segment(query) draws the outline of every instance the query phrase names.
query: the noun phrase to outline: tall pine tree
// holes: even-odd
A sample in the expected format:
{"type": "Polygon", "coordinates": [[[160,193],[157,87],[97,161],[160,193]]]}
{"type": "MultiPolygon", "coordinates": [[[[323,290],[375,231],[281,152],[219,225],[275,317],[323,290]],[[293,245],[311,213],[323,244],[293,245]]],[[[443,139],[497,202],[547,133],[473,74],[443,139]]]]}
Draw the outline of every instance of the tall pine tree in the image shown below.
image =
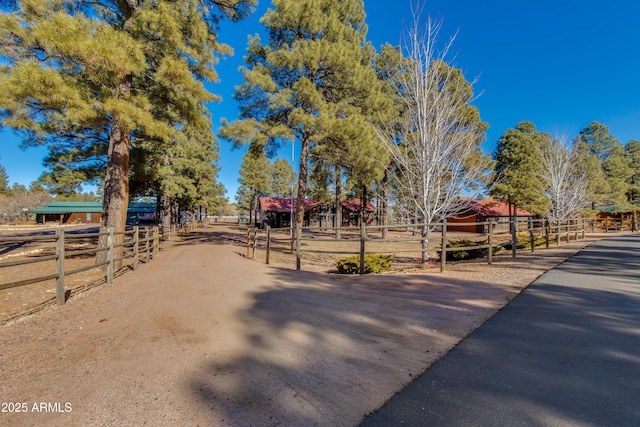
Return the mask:
{"type": "Polygon", "coordinates": [[[283,140],[295,141],[301,145],[298,180],[298,190],[295,221],[301,227],[303,222],[309,163],[311,150],[338,140],[351,153],[362,153],[373,139],[373,131],[368,122],[371,113],[384,106],[385,100],[379,94],[380,84],[371,67],[374,51],[365,40],[366,33],[365,16],[362,0],[273,0],[274,8],[269,10],[261,21],[268,31],[269,39],[265,44],[257,35],[250,40],[244,73],[245,83],[239,87],[235,97],[240,103],[240,121],[226,124],[221,133],[236,144],[247,143],[264,147],[269,152],[283,140]]]}
{"type": "MultiPolygon", "coordinates": [[[[131,147],[142,147],[151,152],[164,152],[166,147],[189,138],[182,132],[202,120],[205,102],[217,99],[204,88],[203,80],[216,80],[215,64],[219,55],[230,53],[230,48],[217,41],[217,25],[222,18],[240,19],[249,12],[256,0],[106,0],[98,2],[86,0],[21,0],[11,13],[0,13],[0,43],[3,61],[0,73],[0,112],[4,118],[2,124],[15,129],[21,134],[26,145],[46,144],[61,153],[87,157],[87,163],[104,167],[104,190],[101,229],[124,230],[128,203],[131,147]]],[[[211,146],[211,139],[204,144],[211,146]]]]}
{"type": "Polygon", "coordinates": [[[549,135],[538,132],[534,124],[528,121],[518,122],[515,127],[506,131],[500,138],[493,154],[495,165],[495,181],[489,192],[496,198],[509,203],[515,216],[516,208],[522,208],[535,213],[545,213],[548,207],[543,190],[545,186],[541,179],[542,159],[540,149],[543,139],[550,139],[549,135]]]}

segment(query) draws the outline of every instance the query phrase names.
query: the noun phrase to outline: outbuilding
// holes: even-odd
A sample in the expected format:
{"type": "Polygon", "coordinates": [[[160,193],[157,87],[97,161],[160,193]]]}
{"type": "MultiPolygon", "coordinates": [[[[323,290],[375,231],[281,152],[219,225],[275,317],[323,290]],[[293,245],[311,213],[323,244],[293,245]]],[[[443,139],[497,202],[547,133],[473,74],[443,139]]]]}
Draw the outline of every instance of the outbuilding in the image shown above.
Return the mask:
{"type": "MultiPolygon", "coordinates": [[[[102,215],[102,202],[99,201],[95,202],[52,202],[41,208],[29,212],[36,215],[36,222],[40,224],[50,223],[67,224],[100,224],[102,215]]],[[[127,223],[133,224],[144,223],[150,224],[155,222],[156,214],[156,207],[155,203],[130,202],[127,213],[127,223]]]]}
{"type": "MultiPolygon", "coordinates": [[[[510,215],[510,208],[509,203],[490,199],[486,200],[470,200],[468,203],[468,209],[461,213],[453,217],[447,219],[447,230],[475,233],[481,233],[486,234],[488,229],[486,224],[476,224],[490,221],[501,222],[509,221],[510,215]]],[[[516,217],[520,220],[527,220],[534,215],[524,209],[516,208],[516,217]]],[[[505,224],[501,227],[508,230],[509,226],[505,224]]]]}

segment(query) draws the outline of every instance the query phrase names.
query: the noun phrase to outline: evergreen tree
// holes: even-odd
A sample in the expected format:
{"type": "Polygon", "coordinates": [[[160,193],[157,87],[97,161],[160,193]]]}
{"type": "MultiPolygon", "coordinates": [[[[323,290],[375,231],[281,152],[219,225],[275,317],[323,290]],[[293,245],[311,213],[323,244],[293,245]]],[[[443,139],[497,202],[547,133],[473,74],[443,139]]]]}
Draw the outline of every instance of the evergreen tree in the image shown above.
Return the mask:
{"type": "Polygon", "coordinates": [[[629,202],[631,203],[636,210],[640,208],[640,141],[636,140],[630,140],[625,146],[625,153],[628,160],[632,173],[628,180],[628,191],[627,193],[629,202]]]}
{"type": "MultiPolygon", "coordinates": [[[[204,87],[202,80],[213,80],[217,78],[214,68],[218,55],[230,53],[230,48],[220,43],[216,36],[218,22],[225,16],[235,20],[247,14],[256,0],[108,0],[97,2],[86,0],[21,0],[14,13],[0,13],[0,42],[3,60],[0,72],[0,111],[4,119],[2,124],[17,129],[26,145],[48,144],[54,154],[68,155],[85,165],[104,167],[104,188],[102,230],[112,227],[117,231],[124,231],[129,192],[130,147],[148,144],[171,144],[181,140],[182,130],[201,120],[205,102],[217,100],[204,87]]],[[[154,152],[165,152],[163,147],[145,147],[154,152]]]]}
{"type": "Polygon", "coordinates": [[[248,143],[265,148],[270,153],[280,140],[298,141],[301,145],[298,180],[298,190],[295,221],[300,227],[303,222],[310,152],[317,147],[337,140],[351,152],[361,154],[367,149],[362,144],[373,140],[373,133],[367,118],[385,102],[379,95],[379,83],[371,67],[374,52],[365,40],[366,31],[363,0],[273,0],[274,9],[270,9],[261,20],[268,30],[269,40],[265,45],[257,35],[249,43],[246,68],[244,72],[245,83],[239,87],[235,97],[240,103],[240,121],[226,124],[221,134],[236,144],[248,143]]]}
{"type": "Polygon", "coordinates": [[[1,164],[0,166],[0,194],[7,194],[9,185],[8,176],[6,172],[6,170],[1,164]]]}
{"type": "Polygon", "coordinates": [[[586,156],[596,160],[591,160],[589,167],[589,172],[598,178],[595,181],[593,207],[599,210],[607,210],[617,212],[624,212],[630,208],[628,201],[629,181],[633,174],[630,164],[630,160],[625,154],[624,148],[617,138],[609,133],[608,127],[594,121],[583,129],[574,141],[577,150],[586,156]]]}
{"type": "Polygon", "coordinates": [[[274,197],[287,197],[291,195],[295,187],[296,175],[291,164],[286,159],[278,157],[273,162],[270,167],[271,172],[270,181],[270,195],[274,197]]]}
{"type": "Polygon", "coordinates": [[[250,213],[250,223],[252,223],[252,219],[258,220],[252,214],[257,212],[259,198],[268,196],[271,191],[271,166],[263,150],[259,149],[249,149],[244,156],[239,173],[241,177],[237,180],[241,184],[236,195],[236,201],[241,208],[248,209],[250,213]]]}
{"type": "Polygon", "coordinates": [[[514,128],[506,131],[500,138],[493,155],[495,163],[495,181],[489,192],[496,198],[509,203],[513,209],[514,216],[517,208],[522,208],[535,213],[543,213],[547,211],[548,205],[544,195],[545,184],[541,180],[543,164],[540,149],[542,142],[551,139],[549,135],[537,132],[534,123],[524,121],[518,123],[514,128]]]}

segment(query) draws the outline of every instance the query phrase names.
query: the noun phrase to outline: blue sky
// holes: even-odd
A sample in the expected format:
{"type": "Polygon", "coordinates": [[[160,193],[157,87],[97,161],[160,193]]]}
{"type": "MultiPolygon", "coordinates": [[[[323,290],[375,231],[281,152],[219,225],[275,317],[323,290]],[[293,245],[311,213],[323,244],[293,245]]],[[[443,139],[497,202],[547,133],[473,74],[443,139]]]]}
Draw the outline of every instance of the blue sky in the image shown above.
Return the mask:
{"type": "MultiPolygon", "coordinates": [[[[444,41],[457,32],[451,59],[453,65],[463,70],[468,80],[478,79],[474,87],[478,98],[474,103],[479,109],[482,119],[490,125],[483,149],[488,153],[492,151],[499,136],[522,120],[532,121],[539,130],[555,135],[565,134],[572,139],[593,120],[604,123],[623,144],[632,139],[640,139],[640,50],[640,3],[635,0],[542,0],[525,2],[509,0],[426,0],[425,14],[445,21],[439,37],[444,41]]],[[[238,67],[242,65],[248,35],[261,32],[259,19],[271,5],[270,1],[260,0],[256,13],[246,21],[237,24],[223,23],[219,39],[235,48],[235,56],[222,60],[217,68],[221,79],[220,84],[210,84],[209,89],[223,97],[223,102],[210,106],[216,133],[222,116],[233,121],[237,116],[238,106],[232,98],[234,87],[242,82],[238,67]]],[[[407,0],[388,1],[384,0],[365,0],[369,39],[378,49],[383,43],[399,44],[404,27],[411,24],[411,2],[407,0]]],[[[7,130],[0,134],[0,163],[6,168],[10,181],[27,185],[42,173],[41,161],[47,151],[43,149],[18,150],[18,140],[7,130]]],[[[232,150],[229,142],[220,139],[220,180],[227,189],[229,198],[232,202],[238,185],[237,181],[243,150],[232,150]]],[[[281,150],[280,156],[291,159],[291,144],[281,150]]]]}

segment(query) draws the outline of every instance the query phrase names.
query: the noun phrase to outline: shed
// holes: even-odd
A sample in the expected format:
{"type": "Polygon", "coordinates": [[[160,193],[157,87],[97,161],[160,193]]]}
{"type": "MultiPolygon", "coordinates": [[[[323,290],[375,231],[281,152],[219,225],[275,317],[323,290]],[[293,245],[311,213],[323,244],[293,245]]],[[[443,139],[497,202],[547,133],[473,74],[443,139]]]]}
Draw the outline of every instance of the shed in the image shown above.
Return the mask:
{"type": "MultiPolygon", "coordinates": [[[[508,219],[510,216],[508,203],[490,199],[488,200],[470,200],[468,204],[468,209],[456,216],[447,219],[448,225],[447,229],[453,231],[457,231],[475,233],[487,233],[486,225],[473,223],[486,222],[490,220],[497,221],[508,219]]],[[[515,215],[519,218],[528,218],[534,216],[531,212],[518,208],[515,215]]]]}
{"type": "Polygon", "coordinates": [[[36,223],[56,222],[60,224],[80,224],[84,223],[91,224],[96,224],[100,223],[102,214],[102,202],[52,202],[41,208],[29,212],[36,215],[36,223]]]}
{"type": "MultiPolygon", "coordinates": [[[[61,224],[100,224],[102,215],[102,202],[52,202],[41,208],[29,212],[36,215],[36,222],[43,224],[49,222],[55,222],[61,224]]],[[[155,203],[130,202],[128,207],[127,218],[127,223],[137,224],[140,223],[151,223],[155,221],[156,213],[156,207],[155,203]]]]}
{"type": "MultiPolygon", "coordinates": [[[[259,200],[259,211],[258,215],[261,220],[261,226],[268,225],[277,228],[290,227],[292,222],[291,217],[291,213],[295,211],[297,204],[297,200],[290,198],[279,198],[261,197],[259,200]]],[[[304,201],[304,224],[308,226],[310,224],[311,218],[316,216],[315,214],[321,203],[309,198],[304,201]]]]}
{"type": "MultiPolygon", "coordinates": [[[[361,204],[361,200],[357,198],[348,199],[341,202],[342,212],[342,226],[349,226],[354,225],[358,227],[359,223],[361,204]]],[[[370,225],[373,221],[376,208],[372,205],[370,201],[367,201],[365,206],[366,216],[366,225],[370,225]]]]}

